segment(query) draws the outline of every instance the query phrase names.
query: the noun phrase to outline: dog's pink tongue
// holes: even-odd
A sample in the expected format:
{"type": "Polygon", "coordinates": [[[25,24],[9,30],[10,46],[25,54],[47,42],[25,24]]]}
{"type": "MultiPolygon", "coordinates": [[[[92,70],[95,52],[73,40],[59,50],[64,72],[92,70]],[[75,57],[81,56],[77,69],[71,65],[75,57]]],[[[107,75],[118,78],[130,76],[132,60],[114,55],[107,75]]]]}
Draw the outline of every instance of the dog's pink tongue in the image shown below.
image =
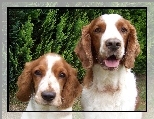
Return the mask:
{"type": "Polygon", "coordinates": [[[120,60],[105,60],[105,65],[108,67],[118,67],[119,63],[120,60]]]}

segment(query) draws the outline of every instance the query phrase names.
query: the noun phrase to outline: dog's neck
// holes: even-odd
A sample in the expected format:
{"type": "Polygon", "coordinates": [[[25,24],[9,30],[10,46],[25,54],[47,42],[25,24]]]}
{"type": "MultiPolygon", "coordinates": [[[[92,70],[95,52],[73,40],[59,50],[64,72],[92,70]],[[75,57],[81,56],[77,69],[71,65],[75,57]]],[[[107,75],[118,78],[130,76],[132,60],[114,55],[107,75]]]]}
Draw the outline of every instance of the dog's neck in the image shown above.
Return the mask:
{"type": "Polygon", "coordinates": [[[96,87],[98,89],[96,89],[97,91],[106,92],[115,92],[119,90],[120,90],[121,86],[122,87],[121,85],[123,81],[124,78],[122,77],[127,75],[125,74],[128,72],[130,72],[130,70],[125,68],[123,65],[120,65],[118,68],[118,69],[110,71],[111,70],[104,70],[100,65],[96,64],[95,64],[92,69],[93,76],[92,87],[96,87]]]}

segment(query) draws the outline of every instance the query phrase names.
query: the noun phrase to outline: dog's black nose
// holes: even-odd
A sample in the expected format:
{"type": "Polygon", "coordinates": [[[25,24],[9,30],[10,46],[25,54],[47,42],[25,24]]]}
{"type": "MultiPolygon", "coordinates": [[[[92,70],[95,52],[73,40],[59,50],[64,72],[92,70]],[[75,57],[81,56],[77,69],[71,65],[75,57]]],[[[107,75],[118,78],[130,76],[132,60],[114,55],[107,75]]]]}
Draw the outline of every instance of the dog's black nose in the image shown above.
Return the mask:
{"type": "Polygon", "coordinates": [[[54,92],[49,91],[45,91],[41,93],[42,98],[47,101],[51,101],[56,97],[56,93],[54,92]]]}
{"type": "Polygon", "coordinates": [[[107,48],[113,51],[115,51],[121,47],[121,43],[119,39],[113,38],[109,39],[105,42],[107,48]]]}

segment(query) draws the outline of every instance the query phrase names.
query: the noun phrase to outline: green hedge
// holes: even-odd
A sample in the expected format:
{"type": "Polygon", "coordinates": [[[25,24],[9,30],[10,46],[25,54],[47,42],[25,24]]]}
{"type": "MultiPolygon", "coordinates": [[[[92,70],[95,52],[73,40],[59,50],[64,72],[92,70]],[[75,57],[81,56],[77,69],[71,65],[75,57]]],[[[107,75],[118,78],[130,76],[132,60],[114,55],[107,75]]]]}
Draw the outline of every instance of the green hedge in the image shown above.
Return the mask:
{"type": "Polygon", "coordinates": [[[74,52],[75,46],[81,34],[81,29],[84,25],[88,24],[91,20],[103,14],[108,13],[117,13],[123,16],[134,24],[137,30],[138,35],[138,39],[141,45],[142,52],[137,59],[136,64],[134,70],[137,73],[146,73],[146,10],[144,9],[91,9],[68,9],[64,8],[44,9],[16,9],[10,8],[8,12],[9,14],[8,18],[9,32],[8,44],[9,48],[9,59],[8,57],[9,63],[9,77],[10,89],[15,89],[16,85],[17,78],[20,74],[22,70],[25,63],[33,59],[37,58],[41,55],[48,52],[55,52],[60,54],[71,64],[78,69],[78,77],[81,82],[84,75],[84,70],[82,67],[80,62],[74,52]]]}

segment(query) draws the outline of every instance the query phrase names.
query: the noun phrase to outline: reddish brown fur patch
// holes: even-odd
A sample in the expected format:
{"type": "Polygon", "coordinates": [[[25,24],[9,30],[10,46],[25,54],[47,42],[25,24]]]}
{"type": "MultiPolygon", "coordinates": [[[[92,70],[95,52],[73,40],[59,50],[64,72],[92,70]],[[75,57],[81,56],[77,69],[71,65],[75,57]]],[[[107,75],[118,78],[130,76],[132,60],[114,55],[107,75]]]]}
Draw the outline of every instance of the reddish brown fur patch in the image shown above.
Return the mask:
{"type": "Polygon", "coordinates": [[[28,64],[27,62],[25,65],[25,68],[22,73],[18,78],[17,84],[18,86],[18,90],[16,94],[16,95],[19,100],[24,102],[29,100],[31,96],[32,90],[32,82],[31,84],[32,80],[31,71],[31,67],[29,67],[30,63],[28,64]]]}
{"type": "Polygon", "coordinates": [[[33,67],[32,72],[33,80],[35,91],[37,91],[38,87],[39,84],[41,80],[46,74],[47,69],[47,65],[44,59],[40,60],[42,61],[37,61],[40,63],[35,65],[37,66],[33,66],[32,69],[33,67]],[[40,76],[35,75],[34,73],[37,69],[38,70],[40,71],[42,75],[40,76]]]}
{"type": "Polygon", "coordinates": [[[124,46],[126,47],[128,36],[130,32],[129,25],[125,19],[121,19],[116,22],[116,26],[119,32],[123,38],[124,42],[124,46]],[[122,28],[124,28],[128,31],[125,32],[122,32],[122,28]]]}
{"type": "Polygon", "coordinates": [[[72,106],[73,103],[75,99],[76,98],[81,94],[82,88],[77,78],[77,71],[69,65],[66,61],[62,59],[61,61],[57,61],[54,65],[52,69],[60,84],[61,90],[62,101],[62,105],[58,107],[61,109],[64,109],[69,107],[72,106]],[[62,72],[66,74],[66,77],[64,78],[59,77],[60,72],[62,72]]]}
{"type": "Polygon", "coordinates": [[[101,38],[104,32],[105,32],[106,26],[105,22],[104,21],[99,18],[101,17],[99,17],[97,18],[91,22],[90,26],[89,30],[90,28],[89,34],[90,32],[91,39],[93,50],[95,50],[96,53],[99,53],[100,43],[101,38]]]}
{"type": "Polygon", "coordinates": [[[51,70],[55,73],[54,74],[58,81],[60,85],[60,89],[63,90],[63,87],[68,77],[68,73],[67,69],[68,71],[66,63],[64,60],[59,60],[61,61],[57,61],[53,66],[51,70]],[[59,73],[64,73],[66,76],[63,78],[62,79],[59,75],[61,74],[59,73]]]}
{"type": "Polygon", "coordinates": [[[139,55],[140,51],[140,46],[137,39],[136,30],[134,26],[130,24],[130,22],[126,20],[126,21],[128,25],[129,30],[130,30],[127,41],[125,54],[124,59],[124,64],[126,68],[133,68],[134,66],[135,58],[139,55]]]}
{"type": "Polygon", "coordinates": [[[82,34],[81,38],[76,47],[74,51],[75,51],[76,55],[78,56],[81,61],[82,65],[85,69],[88,69],[92,67],[93,65],[93,58],[91,48],[91,38],[89,34],[89,25],[88,25],[84,27],[83,26],[82,34]]]}
{"type": "Polygon", "coordinates": [[[75,50],[76,55],[78,56],[81,61],[82,65],[85,69],[89,69],[93,66],[93,62],[96,60],[92,58],[95,58],[95,54],[99,53],[100,43],[100,41],[101,37],[105,30],[106,26],[104,22],[99,18],[101,17],[99,17],[95,19],[88,25],[83,27],[82,31],[82,35],[81,38],[76,47],[75,50]]]}
{"type": "Polygon", "coordinates": [[[26,63],[24,69],[21,74],[18,78],[17,84],[18,86],[18,90],[16,95],[19,100],[24,102],[29,100],[34,90],[37,90],[39,82],[40,82],[41,79],[42,78],[37,76],[33,73],[37,70],[36,69],[41,71],[42,72],[42,76],[45,75],[45,72],[47,65],[44,59],[45,59],[44,56],[41,57],[33,61],[29,62],[26,63]]]}
{"type": "Polygon", "coordinates": [[[92,84],[93,78],[93,73],[92,69],[88,69],[86,72],[83,82],[84,87],[88,87],[86,88],[90,87],[91,82],[92,84]]]}

